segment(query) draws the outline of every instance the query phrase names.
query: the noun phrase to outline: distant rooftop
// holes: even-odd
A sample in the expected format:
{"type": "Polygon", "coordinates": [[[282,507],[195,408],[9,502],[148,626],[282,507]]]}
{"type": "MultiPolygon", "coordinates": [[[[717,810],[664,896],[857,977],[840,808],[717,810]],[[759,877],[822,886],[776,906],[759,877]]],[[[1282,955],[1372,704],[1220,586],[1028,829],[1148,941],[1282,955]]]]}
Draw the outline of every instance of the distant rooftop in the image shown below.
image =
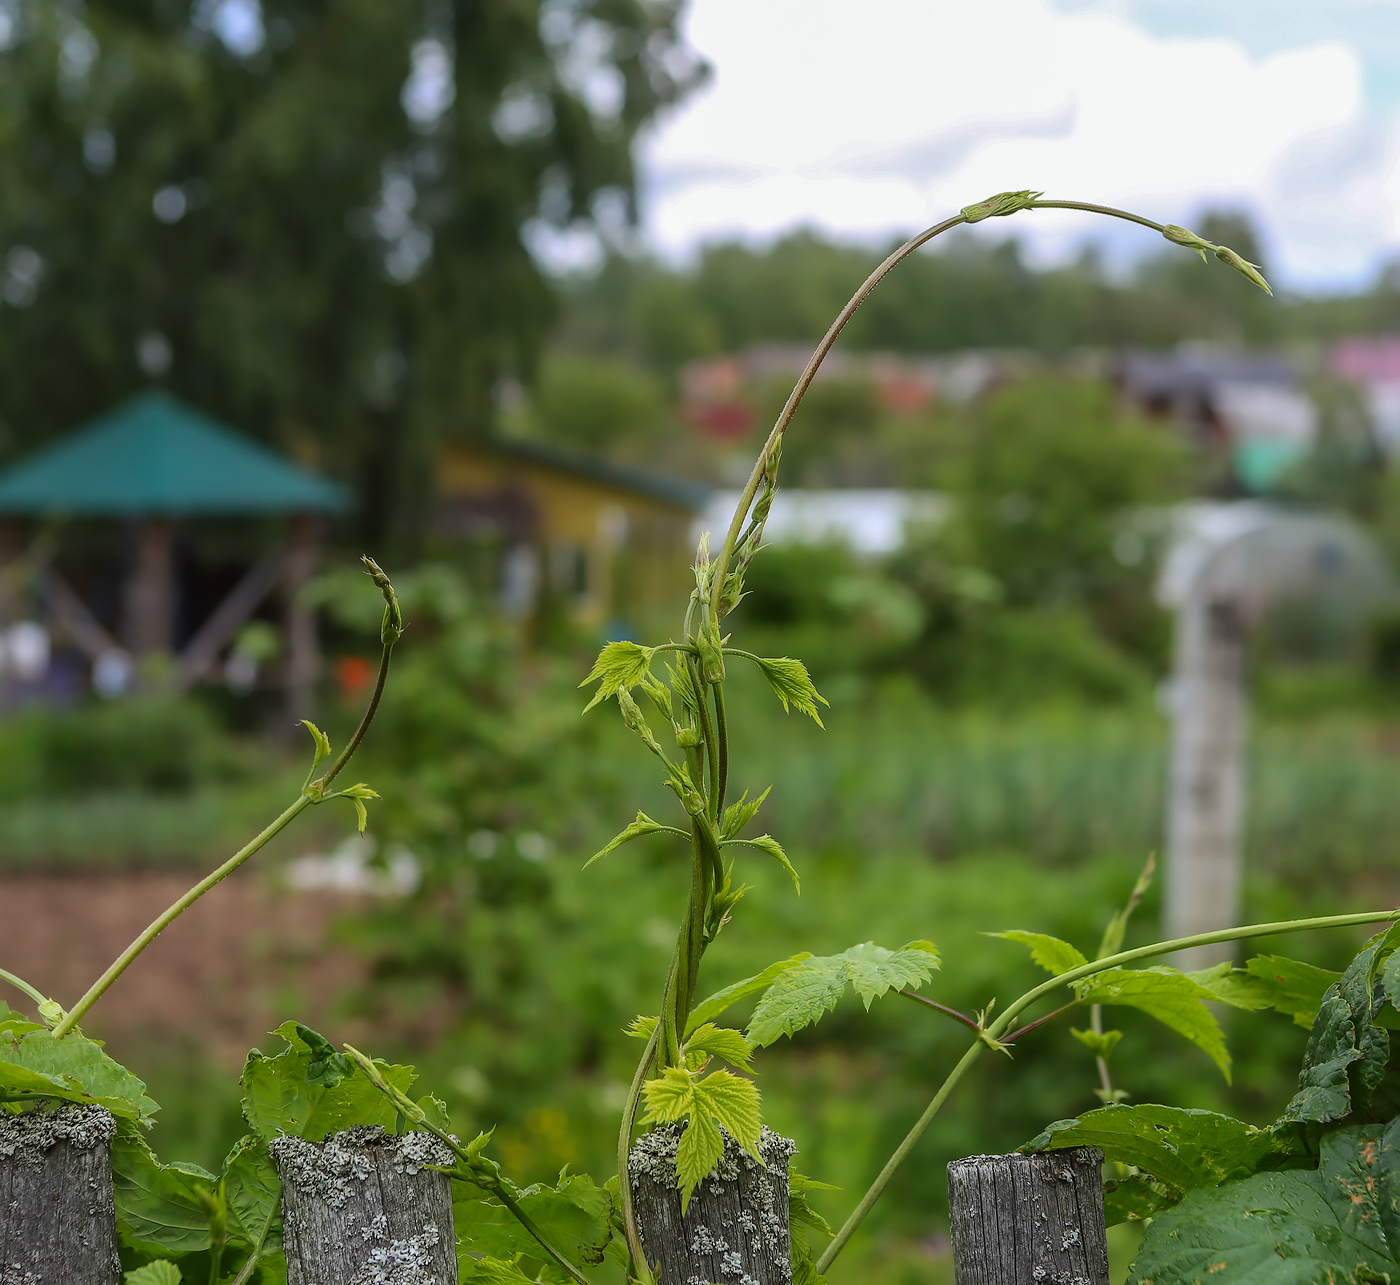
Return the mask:
{"type": "Polygon", "coordinates": [[[350,505],[349,489],[303,467],[165,393],[152,391],[137,397],[0,474],[0,514],[59,513],[92,516],[179,515],[244,515],[285,512],[341,512],[350,505]]]}
{"type": "Polygon", "coordinates": [[[495,435],[486,445],[491,452],[582,478],[697,513],[703,510],[710,499],[713,488],[706,484],[623,463],[553,443],[495,435]]]}

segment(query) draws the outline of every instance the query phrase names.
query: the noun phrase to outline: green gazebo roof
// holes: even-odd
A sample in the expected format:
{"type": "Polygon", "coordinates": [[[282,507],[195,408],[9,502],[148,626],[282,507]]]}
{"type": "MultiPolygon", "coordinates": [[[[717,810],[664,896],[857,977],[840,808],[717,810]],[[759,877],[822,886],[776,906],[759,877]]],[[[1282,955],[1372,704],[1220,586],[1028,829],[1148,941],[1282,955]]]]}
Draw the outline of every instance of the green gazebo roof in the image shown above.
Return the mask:
{"type": "Polygon", "coordinates": [[[303,468],[161,391],[142,394],[0,475],[0,514],[58,513],[98,516],[157,515],[231,515],[285,512],[340,512],[349,505],[348,489],[303,468]]]}

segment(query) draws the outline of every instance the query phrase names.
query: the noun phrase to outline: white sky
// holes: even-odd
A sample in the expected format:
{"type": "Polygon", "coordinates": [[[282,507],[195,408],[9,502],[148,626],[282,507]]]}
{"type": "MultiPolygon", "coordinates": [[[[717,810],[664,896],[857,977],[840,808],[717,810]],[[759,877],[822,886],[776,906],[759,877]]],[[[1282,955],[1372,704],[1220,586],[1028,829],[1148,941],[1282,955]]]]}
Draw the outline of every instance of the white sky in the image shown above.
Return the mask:
{"type": "MultiPolygon", "coordinates": [[[[1376,91],[1365,44],[1372,10],[1400,19],[1400,0],[1310,0],[1289,39],[1251,40],[1268,17],[1233,31],[1216,19],[1250,0],[1217,0],[1193,23],[1153,21],[1148,0],[1038,0],[690,0],[688,39],[714,66],[710,84],[659,124],[641,146],[644,223],[647,242],[669,257],[685,257],[706,241],[737,236],[761,241],[804,224],[847,238],[879,240],[929,223],[1000,190],[1030,187],[1052,195],[1122,205],[1160,220],[1187,223],[1207,204],[1245,206],[1259,221],[1276,278],[1300,288],[1362,282],[1400,243],[1400,110],[1376,91]],[[1350,3],[1357,21],[1313,30],[1309,9],[1344,9],[1350,3]]],[[[986,227],[998,235],[1017,234],[1040,260],[1059,259],[1091,236],[1120,256],[1159,248],[1150,232],[1083,216],[1033,211],[986,227]]]]}

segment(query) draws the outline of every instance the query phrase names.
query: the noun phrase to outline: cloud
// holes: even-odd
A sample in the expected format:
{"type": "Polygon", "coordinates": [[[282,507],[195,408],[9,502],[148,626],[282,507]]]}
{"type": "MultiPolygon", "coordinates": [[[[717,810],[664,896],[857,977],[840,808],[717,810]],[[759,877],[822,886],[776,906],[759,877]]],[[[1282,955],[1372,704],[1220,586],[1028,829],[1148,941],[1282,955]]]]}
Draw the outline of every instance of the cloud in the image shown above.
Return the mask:
{"type": "MultiPolygon", "coordinates": [[[[1190,37],[1155,33],[1120,15],[1130,4],[1065,11],[1049,0],[862,0],[692,0],[689,37],[716,67],[711,86],[657,127],[642,151],[649,236],[662,250],[683,255],[705,240],[728,236],[764,238],[801,225],[874,241],[927,223],[998,190],[1027,187],[1135,209],[1164,221],[1185,222],[1205,204],[1232,204],[1266,212],[1268,237],[1287,273],[1306,282],[1362,273],[1393,237],[1400,194],[1386,185],[1396,131],[1365,113],[1362,64],[1352,46],[1334,37],[1260,56],[1227,36],[1190,37]]],[[[1069,214],[1019,215],[1014,229],[1039,257],[1066,255],[1088,236],[1145,248],[1142,235],[1069,214]]]]}

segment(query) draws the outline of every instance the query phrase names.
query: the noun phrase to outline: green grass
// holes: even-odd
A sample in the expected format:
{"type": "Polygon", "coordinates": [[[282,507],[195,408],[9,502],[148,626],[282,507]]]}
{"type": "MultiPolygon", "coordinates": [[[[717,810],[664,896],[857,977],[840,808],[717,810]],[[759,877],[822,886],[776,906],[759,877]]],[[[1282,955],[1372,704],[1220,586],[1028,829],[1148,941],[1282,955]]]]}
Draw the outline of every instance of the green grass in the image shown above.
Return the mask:
{"type": "MultiPolygon", "coordinates": [[[[117,870],[125,868],[204,868],[224,859],[260,830],[296,797],[304,774],[281,771],[270,779],[207,785],[182,794],[125,790],[103,791],[75,797],[30,797],[3,803],[4,823],[0,830],[0,874],[62,870],[117,870]]],[[[307,850],[345,832],[345,814],[323,816],[315,812],[279,843],[282,852],[307,850]]]]}

